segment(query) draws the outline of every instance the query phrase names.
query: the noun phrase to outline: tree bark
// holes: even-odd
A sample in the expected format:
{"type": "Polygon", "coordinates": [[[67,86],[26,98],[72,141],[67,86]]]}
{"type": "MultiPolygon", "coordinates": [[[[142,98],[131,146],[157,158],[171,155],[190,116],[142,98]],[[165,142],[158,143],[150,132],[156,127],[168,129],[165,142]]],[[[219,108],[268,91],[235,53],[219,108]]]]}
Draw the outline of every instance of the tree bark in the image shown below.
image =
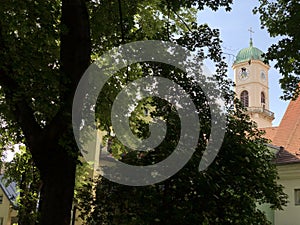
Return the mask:
{"type": "Polygon", "coordinates": [[[61,98],[63,102],[61,109],[52,122],[47,128],[45,139],[47,141],[38,143],[38,146],[42,148],[46,144],[46,148],[36,155],[37,164],[41,172],[41,178],[43,182],[41,197],[41,216],[40,225],[70,225],[70,220],[74,191],[76,165],[78,150],[72,132],[72,120],[71,118],[73,97],[78,83],[83,74],[90,64],[90,57],[91,51],[90,38],[89,19],[87,9],[84,0],[62,0],[62,18],[61,16],[62,25],[66,31],[61,32],[61,51],[60,55],[61,63],[61,70],[62,76],[66,76],[69,81],[68,85],[63,84],[67,90],[63,90],[61,98]],[[65,140],[67,136],[68,140],[65,147],[61,145],[60,140],[65,140]]]}
{"type": "Polygon", "coordinates": [[[69,84],[63,84],[66,88],[62,93],[61,97],[63,104],[59,112],[55,117],[52,122],[47,128],[45,142],[41,142],[35,147],[42,147],[47,144],[46,148],[39,152],[35,157],[38,166],[41,172],[41,177],[43,184],[41,195],[41,216],[40,225],[70,225],[71,212],[74,192],[76,166],[78,151],[73,135],[71,118],[73,97],[78,83],[83,74],[90,64],[90,56],[91,52],[89,20],[87,8],[84,0],[62,0],[62,15],[61,20],[62,26],[66,29],[61,34],[61,51],[60,55],[62,76],[67,76],[69,84]],[[61,145],[60,140],[66,140],[66,136],[68,139],[66,146],[61,145]]]}
{"type": "MultiPolygon", "coordinates": [[[[64,148],[59,151],[51,151],[45,166],[41,165],[41,176],[43,183],[41,193],[40,204],[40,219],[39,224],[44,225],[65,225],[70,224],[70,220],[71,212],[74,190],[75,180],[76,160],[71,156],[68,153],[64,148]]],[[[44,159],[46,160],[46,156],[44,159]]]]}

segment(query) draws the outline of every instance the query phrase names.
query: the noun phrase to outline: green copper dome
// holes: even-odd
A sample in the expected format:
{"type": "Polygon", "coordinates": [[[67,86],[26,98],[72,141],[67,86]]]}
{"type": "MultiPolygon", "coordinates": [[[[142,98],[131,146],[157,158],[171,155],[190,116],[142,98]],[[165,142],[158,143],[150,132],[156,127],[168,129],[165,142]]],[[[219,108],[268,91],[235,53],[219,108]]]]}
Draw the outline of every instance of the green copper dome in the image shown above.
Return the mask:
{"type": "Polygon", "coordinates": [[[250,60],[258,60],[262,61],[264,60],[262,56],[263,52],[259,49],[255,47],[253,47],[252,38],[250,41],[250,46],[239,51],[234,62],[234,64],[245,62],[248,62],[250,60]]]}

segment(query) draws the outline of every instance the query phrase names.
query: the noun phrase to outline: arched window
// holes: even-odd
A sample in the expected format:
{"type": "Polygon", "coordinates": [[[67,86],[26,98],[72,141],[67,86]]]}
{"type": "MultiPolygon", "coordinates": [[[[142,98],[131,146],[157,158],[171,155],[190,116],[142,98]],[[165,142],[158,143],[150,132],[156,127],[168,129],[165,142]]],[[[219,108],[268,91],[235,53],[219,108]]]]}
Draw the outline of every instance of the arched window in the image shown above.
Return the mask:
{"type": "Polygon", "coordinates": [[[261,103],[264,104],[265,104],[265,96],[264,92],[261,92],[261,103]]]}
{"type": "Polygon", "coordinates": [[[249,105],[249,98],[248,91],[244,90],[245,91],[242,91],[240,95],[240,99],[244,107],[248,107],[249,105]]]}

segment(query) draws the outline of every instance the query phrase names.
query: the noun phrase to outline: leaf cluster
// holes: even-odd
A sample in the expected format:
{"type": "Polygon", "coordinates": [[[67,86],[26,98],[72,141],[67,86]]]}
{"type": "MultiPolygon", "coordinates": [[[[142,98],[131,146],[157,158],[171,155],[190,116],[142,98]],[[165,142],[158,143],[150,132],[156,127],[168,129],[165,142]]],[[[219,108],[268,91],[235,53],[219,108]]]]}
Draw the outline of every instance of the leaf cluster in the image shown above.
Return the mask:
{"type": "Polygon", "coordinates": [[[260,0],[260,5],[254,9],[254,13],[259,13],[262,27],[267,29],[271,37],[278,36],[282,38],[276,44],[272,44],[268,49],[268,51],[265,55],[266,61],[276,60],[275,68],[277,68],[283,76],[280,81],[284,94],[282,98],[286,100],[297,97],[300,92],[299,84],[300,80],[300,53],[299,55],[300,47],[300,34],[299,30],[300,14],[299,12],[300,8],[300,3],[296,0],[280,0],[274,1],[260,0]]]}

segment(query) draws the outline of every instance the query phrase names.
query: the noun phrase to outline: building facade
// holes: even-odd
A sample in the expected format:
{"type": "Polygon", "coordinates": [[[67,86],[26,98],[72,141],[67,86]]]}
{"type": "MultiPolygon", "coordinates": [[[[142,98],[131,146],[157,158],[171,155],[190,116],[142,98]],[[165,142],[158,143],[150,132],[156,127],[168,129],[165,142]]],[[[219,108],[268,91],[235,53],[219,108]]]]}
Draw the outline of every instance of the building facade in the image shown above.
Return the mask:
{"type": "Polygon", "coordinates": [[[271,223],[275,225],[295,225],[300,224],[300,135],[300,97],[295,101],[291,101],[279,126],[277,127],[272,127],[272,122],[274,119],[274,114],[269,107],[269,85],[268,83],[270,66],[264,63],[262,56],[263,52],[259,49],[253,46],[252,38],[250,40],[250,46],[239,51],[232,67],[234,71],[235,91],[242,104],[247,108],[247,112],[251,119],[256,122],[258,127],[266,132],[265,137],[272,141],[270,147],[274,151],[275,157],[275,162],[277,166],[279,177],[278,183],[284,185],[284,191],[288,196],[288,202],[286,207],[279,211],[270,210],[269,205],[259,206],[266,214],[271,223]]]}
{"type": "Polygon", "coordinates": [[[4,178],[3,180],[3,175],[0,175],[0,225],[17,225],[18,223],[17,214],[16,197],[17,199],[16,187],[15,183],[6,184],[6,182],[4,178]]]}
{"type": "Polygon", "coordinates": [[[262,56],[263,52],[257,48],[253,46],[252,38],[250,41],[250,46],[239,51],[232,67],[234,71],[235,91],[236,94],[241,101],[243,105],[247,108],[250,118],[256,122],[259,128],[264,127],[271,127],[274,119],[274,113],[270,111],[269,106],[269,98],[268,73],[270,66],[264,63],[262,56]]]}

